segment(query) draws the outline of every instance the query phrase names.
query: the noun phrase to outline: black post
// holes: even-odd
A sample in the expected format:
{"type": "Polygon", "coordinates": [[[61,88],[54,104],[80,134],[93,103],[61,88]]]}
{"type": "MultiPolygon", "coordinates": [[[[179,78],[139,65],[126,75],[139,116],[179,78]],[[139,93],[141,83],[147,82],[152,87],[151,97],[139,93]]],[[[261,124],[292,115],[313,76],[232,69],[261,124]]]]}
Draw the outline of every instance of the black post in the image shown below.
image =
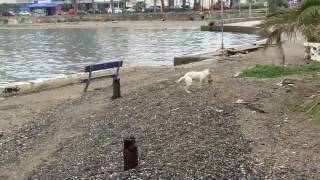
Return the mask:
{"type": "Polygon", "coordinates": [[[135,142],[135,138],[133,137],[128,137],[130,138],[125,138],[124,141],[123,155],[124,159],[124,170],[127,171],[127,170],[135,168],[138,164],[138,150],[137,146],[135,142]]]}
{"type": "Polygon", "coordinates": [[[116,99],[121,97],[120,81],[120,79],[118,78],[113,78],[113,85],[112,83],[113,89],[113,97],[112,95],[111,99],[116,99]]]}

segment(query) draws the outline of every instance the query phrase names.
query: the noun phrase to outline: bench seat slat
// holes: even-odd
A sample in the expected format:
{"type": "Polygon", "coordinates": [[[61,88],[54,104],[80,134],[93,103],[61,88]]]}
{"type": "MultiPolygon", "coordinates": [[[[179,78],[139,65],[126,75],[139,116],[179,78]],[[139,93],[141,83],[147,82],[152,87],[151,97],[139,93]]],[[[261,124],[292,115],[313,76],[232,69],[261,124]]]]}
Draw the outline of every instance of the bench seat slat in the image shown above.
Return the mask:
{"type": "MultiPolygon", "coordinates": [[[[91,71],[96,71],[105,69],[109,69],[118,67],[122,67],[123,61],[114,61],[116,62],[111,62],[98,64],[92,65],[91,71]]],[[[84,72],[90,72],[90,66],[85,66],[85,68],[84,72]]]]}

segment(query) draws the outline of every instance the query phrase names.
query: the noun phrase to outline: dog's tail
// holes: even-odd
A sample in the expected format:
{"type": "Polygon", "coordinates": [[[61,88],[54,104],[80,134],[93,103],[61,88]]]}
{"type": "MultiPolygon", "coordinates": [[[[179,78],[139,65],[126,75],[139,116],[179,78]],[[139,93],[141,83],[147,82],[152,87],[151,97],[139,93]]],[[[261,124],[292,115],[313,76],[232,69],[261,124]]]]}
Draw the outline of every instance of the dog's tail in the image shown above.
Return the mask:
{"type": "Polygon", "coordinates": [[[185,80],[185,76],[182,77],[176,81],[174,82],[178,83],[182,81],[184,78],[185,80]]]}

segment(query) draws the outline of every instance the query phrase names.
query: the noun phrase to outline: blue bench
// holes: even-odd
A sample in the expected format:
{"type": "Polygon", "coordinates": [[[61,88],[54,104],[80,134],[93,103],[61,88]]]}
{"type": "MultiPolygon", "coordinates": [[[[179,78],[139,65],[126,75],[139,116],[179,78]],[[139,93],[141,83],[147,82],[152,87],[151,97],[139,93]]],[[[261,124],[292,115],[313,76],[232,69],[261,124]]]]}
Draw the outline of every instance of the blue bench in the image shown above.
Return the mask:
{"type": "MultiPolygon", "coordinates": [[[[86,84],[84,91],[87,91],[88,87],[90,84],[91,80],[101,78],[110,77],[114,79],[113,83],[119,83],[119,89],[120,91],[120,81],[118,78],[120,66],[121,68],[123,65],[123,61],[116,61],[112,62],[98,64],[95,64],[87,66],[85,66],[84,71],[85,73],[89,73],[88,78],[88,79],[82,81],[87,83],[86,84]],[[113,74],[100,77],[94,78],[92,78],[92,72],[95,71],[109,69],[114,69],[112,68],[117,68],[116,72],[113,74]],[[119,81],[119,82],[115,82],[115,81],[119,81]]],[[[113,84],[114,89],[115,88],[115,84],[113,84]]],[[[115,97],[115,94],[114,95],[115,97]]]]}

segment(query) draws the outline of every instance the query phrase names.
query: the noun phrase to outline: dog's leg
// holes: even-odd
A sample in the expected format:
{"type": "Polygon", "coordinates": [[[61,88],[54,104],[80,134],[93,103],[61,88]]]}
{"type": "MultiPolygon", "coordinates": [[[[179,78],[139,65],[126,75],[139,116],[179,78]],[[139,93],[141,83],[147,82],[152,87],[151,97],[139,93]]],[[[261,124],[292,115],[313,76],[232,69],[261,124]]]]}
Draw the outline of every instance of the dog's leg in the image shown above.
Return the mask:
{"type": "Polygon", "coordinates": [[[208,77],[208,83],[211,84],[213,82],[211,74],[209,74],[208,77]]]}
{"type": "Polygon", "coordinates": [[[185,86],[184,90],[185,88],[185,92],[189,93],[188,94],[192,93],[188,90],[188,86],[185,86]]]}
{"type": "Polygon", "coordinates": [[[184,89],[185,89],[186,92],[190,94],[191,92],[188,90],[189,88],[192,84],[192,78],[188,77],[185,77],[185,81],[186,85],[184,89]]]}
{"type": "Polygon", "coordinates": [[[208,79],[208,76],[203,76],[205,77],[202,77],[201,76],[200,81],[202,84],[205,83],[205,80],[208,79]]]}
{"type": "Polygon", "coordinates": [[[200,87],[202,87],[204,85],[205,81],[207,78],[207,76],[201,76],[199,80],[201,84],[200,87]]]}

